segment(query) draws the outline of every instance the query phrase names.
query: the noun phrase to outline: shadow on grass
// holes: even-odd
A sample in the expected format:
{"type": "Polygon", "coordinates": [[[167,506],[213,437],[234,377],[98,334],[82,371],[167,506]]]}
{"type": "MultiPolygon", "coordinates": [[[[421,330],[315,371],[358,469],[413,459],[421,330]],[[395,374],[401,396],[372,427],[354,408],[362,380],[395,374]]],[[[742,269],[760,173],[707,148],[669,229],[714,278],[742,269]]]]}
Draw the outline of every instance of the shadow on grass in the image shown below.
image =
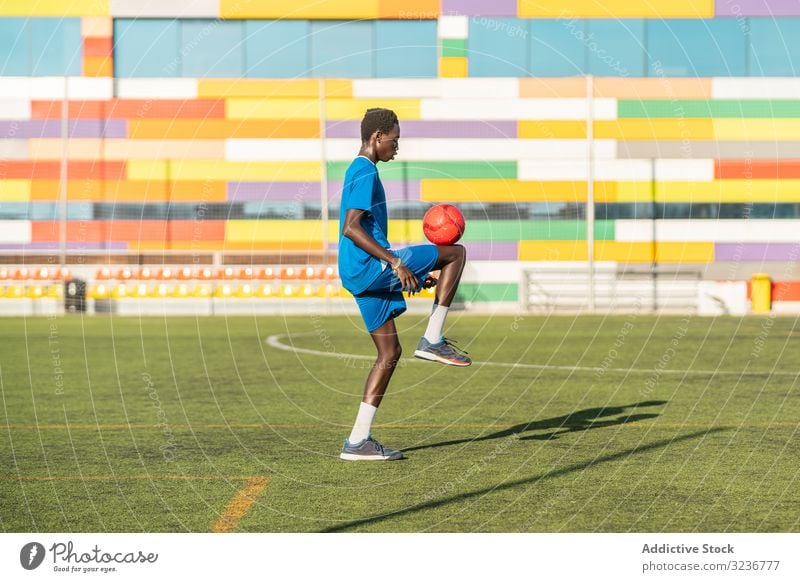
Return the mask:
{"type": "Polygon", "coordinates": [[[630,448],[620,452],[603,456],[584,462],[578,463],[530,477],[507,482],[473,491],[432,500],[391,512],[374,516],[346,522],[323,529],[322,533],[347,531],[362,526],[381,522],[397,517],[409,515],[431,509],[443,507],[450,504],[480,497],[496,491],[503,491],[552,479],[602,464],[620,460],[630,456],[669,446],[676,443],[706,436],[718,432],[729,430],[724,428],[716,428],[707,430],[694,432],[672,438],[630,448]]]}
{"type": "Polygon", "coordinates": [[[549,440],[554,439],[563,434],[619,425],[659,417],[657,413],[632,414],[633,409],[655,406],[661,406],[668,401],[654,400],[619,406],[595,407],[548,419],[532,421],[516,425],[500,431],[477,437],[459,439],[405,448],[405,452],[497,439],[517,435],[518,440],[549,440]],[[525,436],[520,436],[524,433],[551,429],[557,430],[543,434],[533,434],[525,436]],[[617,415],[624,415],[612,419],[604,418],[617,415]]]}

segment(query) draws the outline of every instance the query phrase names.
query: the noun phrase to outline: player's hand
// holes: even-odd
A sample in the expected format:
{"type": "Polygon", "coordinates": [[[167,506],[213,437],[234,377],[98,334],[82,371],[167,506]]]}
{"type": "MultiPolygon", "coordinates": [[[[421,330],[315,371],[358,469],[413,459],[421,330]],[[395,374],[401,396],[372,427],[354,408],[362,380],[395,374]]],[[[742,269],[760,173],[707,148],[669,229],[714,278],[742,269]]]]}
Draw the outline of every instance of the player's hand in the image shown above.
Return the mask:
{"type": "Polygon", "coordinates": [[[434,287],[435,287],[438,282],[438,278],[428,275],[422,285],[423,290],[424,289],[428,289],[434,287]]]}
{"type": "Polygon", "coordinates": [[[396,274],[402,285],[402,289],[406,291],[412,296],[418,289],[418,281],[413,272],[404,265],[400,265],[396,270],[396,274]]]}

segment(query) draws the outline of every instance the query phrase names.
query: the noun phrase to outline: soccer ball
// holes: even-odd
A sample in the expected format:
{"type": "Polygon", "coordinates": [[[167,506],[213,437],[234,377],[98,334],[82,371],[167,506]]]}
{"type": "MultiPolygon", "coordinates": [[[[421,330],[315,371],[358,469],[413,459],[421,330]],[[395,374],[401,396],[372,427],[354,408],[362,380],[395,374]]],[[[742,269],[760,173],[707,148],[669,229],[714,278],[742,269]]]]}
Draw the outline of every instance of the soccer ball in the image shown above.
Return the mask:
{"type": "Polygon", "coordinates": [[[456,243],[461,237],[465,230],[465,220],[461,212],[454,206],[447,204],[439,204],[430,208],[425,214],[423,220],[423,231],[428,240],[437,245],[447,246],[456,243]]]}

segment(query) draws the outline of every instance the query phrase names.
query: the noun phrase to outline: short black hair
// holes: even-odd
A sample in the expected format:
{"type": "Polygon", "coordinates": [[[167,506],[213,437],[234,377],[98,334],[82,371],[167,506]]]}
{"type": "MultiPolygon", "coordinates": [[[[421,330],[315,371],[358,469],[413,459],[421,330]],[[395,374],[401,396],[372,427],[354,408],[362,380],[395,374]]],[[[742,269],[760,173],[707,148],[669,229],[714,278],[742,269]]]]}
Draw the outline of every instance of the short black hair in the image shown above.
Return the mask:
{"type": "Polygon", "coordinates": [[[398,121],[397,115],[391,109],[379,108],[371,108],[367,110],[361,123],[361,134],[362,142],[367,142],[376,131],[380,131],[386,133],[390,132],[398,121]]]}

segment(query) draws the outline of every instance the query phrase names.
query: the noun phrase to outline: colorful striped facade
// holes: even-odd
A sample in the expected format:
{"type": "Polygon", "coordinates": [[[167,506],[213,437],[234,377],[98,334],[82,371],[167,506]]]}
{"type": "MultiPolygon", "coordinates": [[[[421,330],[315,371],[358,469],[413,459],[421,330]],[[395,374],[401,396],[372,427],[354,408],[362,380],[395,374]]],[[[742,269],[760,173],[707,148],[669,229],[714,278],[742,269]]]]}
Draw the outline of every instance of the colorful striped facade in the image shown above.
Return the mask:
{"type": "Polygon", "coordinates": [[[359,121],[367,107],[390,107],[400,115],[402,136],[398,161],[380,167],[390,204],[390,240],[400,245],[423,241],[419,217],[432,202],[458,203],[469,219],[464,242],[473,261],[505,262],[489,279],[472,281],[488,300],[517,301],[520,265],[587,261],[639,265],[666,264],[721,279],[742,278],[763,270],[779,278],[800,256],[800,105],[800,49],[786,39],[800,27],[799,4],[783,0],[568,1],[549,3],[520,0],[351,0],[298,3],[246,0],[134,2],[130,0],[48,1],[0,0],[0,253],[12,256],[59,251],[64,241],[67,252],[145,253],[234,251],[287,253],[301,257],[336,252],[338,204],[343,174],[359,145],[359,121]],[[587,202],[594,200],[593,252],[587,245],[587,202]],[[66,197],[65,235],[58,217],[66,197]],[[323,221],[322,205],[327,201],[333,221],[323,221]]]}

